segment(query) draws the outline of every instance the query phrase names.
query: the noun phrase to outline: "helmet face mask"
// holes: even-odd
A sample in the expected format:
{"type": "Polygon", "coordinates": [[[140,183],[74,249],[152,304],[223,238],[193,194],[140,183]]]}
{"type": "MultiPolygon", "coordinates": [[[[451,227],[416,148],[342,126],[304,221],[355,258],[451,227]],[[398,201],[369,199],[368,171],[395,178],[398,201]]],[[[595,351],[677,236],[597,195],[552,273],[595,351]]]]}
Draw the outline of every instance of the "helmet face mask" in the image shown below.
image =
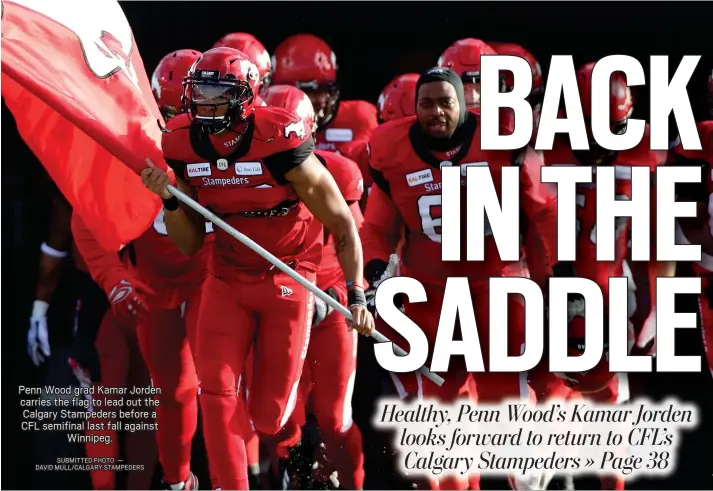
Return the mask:
{"type": "Polygon", "coordinates": [[[190,76],[185,83],[185,95],[186,111],[193,122],[202,126],[210,133],[217,133],[227,128],[233,123],[247,119],[244,106],[253,99],[252,89],[247,83],[229,78],[206,81],[200,80],[190,76]]]}
{"type": "Polygon", "coordinates": [[[247,120],[253,113],[259,79],[256,67],[244,54],[229,48],[215,48],[205,53],[191,68],[183,83],[184,87],[183,103],[191,123],[198,125],[207,133],[216,134],[229,128],[234,124],[247,120]]]}

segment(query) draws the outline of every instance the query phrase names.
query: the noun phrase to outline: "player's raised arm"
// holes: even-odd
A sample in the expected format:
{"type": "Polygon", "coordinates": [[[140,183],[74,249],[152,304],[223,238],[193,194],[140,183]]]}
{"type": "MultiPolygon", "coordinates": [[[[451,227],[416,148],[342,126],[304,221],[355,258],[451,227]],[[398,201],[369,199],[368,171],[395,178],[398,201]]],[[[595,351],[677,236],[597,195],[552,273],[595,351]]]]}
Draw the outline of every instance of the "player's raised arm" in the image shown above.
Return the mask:
{"type": "MultiPolygon", "coordinates": [[[[160,169],[152,167],[143,170],[141,174],[144,185],[150,190],[162,198],[165,212],[164,218],[168,235],[175,242],[177,247],[187,256],[192,256],[198,252],[203,245],[205,237],[205,220],[196,212],[185,205],[179,203],[178,199],[169,192],[167,187],[170,183],[167,173],[160,169]]],[[[176,175],[176,184],[178,189],[195,198],[193,188],[182,178],[176,175]]]]}

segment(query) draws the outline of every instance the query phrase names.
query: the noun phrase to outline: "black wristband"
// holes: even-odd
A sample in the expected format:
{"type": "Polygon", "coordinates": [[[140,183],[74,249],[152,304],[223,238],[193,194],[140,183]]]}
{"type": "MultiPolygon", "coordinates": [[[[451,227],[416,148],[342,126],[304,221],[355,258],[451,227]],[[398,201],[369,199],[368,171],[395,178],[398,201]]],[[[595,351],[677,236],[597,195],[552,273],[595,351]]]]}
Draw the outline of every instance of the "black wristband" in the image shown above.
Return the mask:
{"type": "Polygon", "coordinates": [[[387,268],[387,264],[385,261],[378,259],[373,259],[365,266],[364,271],[364,277],[369,283],[373,283],[380,279],[386,270],[387,268]]]}
{"type": "Polygon", "coordinates": [[[164,209],[168,211],[173,211],[177,210],[179,206],[179,202],[177,198],[174,196],[170,197],[172,198],[166,199],[162,199],[164,209]]]}
{"type": "Polygon", "coordinates": [[[363,291],[359,289],[350,289],[347,293],[347,303],[348,307],[357,306],[355,305],[362,306],[366,306],[366,299],[365,295],[363,291]]]}

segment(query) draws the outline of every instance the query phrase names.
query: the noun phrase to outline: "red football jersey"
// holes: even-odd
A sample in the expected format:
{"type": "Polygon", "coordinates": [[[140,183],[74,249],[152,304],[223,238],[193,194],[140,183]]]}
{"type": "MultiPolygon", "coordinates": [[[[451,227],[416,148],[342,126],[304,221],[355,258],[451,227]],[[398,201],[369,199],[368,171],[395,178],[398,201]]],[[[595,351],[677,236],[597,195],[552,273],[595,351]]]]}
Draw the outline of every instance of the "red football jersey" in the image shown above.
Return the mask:
{"type": "MultiPolygon", "coordinates": [[[[606,300],[608,294],[608,278],[613,277],[624,277],[623,261],[627,259],[631,218],[616,218],[615,247],[616,260],[612,261],[597,261],[596,257],[596,174],[592,183],[581,183],[577,185],[576,198],[577,239],[575,269],[578,276],[595,281],[600,287],[606,300]]],[[[630,150],[619,152],[613,163],[616,177],[615,192],[617,200],[632,200],[631,168],[635,166],[650,167],[652,175],[657,167],[666,163],[667,151],[650,151],[649,129],[647,124],[645,135],[638,146],[630,150]]],[[[570,148],[569,141],[566,137],[557,137],[551,151],[544,152],[545,165],[581,165],[570,148]]],[[[655,216],[656,194],[655,189],[652,185],[650,205],[652,210],[651,236],[655,237],[655,216]]],[[[655,260],[655,239],[651,244],[652,260],[655,260]]],[[[655,183],[653,175],[651,183],[655,183]]]]}
{"type": "Polygon", "coordinates": [[[320,150],[333,151],[339,151],[343,153],[343,149],[355,141],[368,139],[373,130],[379,125],[376,116],[376,107],[372,104],[365,101],[355,100],[357,101],[342,101],[338,103],[337,113],[325,128],[316,133],[316,148],[320,150]]]}
{"type": "MultiPolygon", "coordinates": [[[[387,123],[377,128],[370,141],[370,159],[374,185],[368,201],[362,236],[365,252],[365,264],[376,258],[386,262],[401,238],[402,223],[408,229],[402,253],[403,274],[431,284],[444,284],[447,278],[453,276],[466,276],[473,280],[480,280],[501,275],[508,263],[501,261],[494,239],[490,237],[485,240],[485,262],[441,262],[441,165],[461,166],[463,176],[468,165],[487,165],[490,169],[496,191],[500,195],[502,168],[518,164],[521,169],[521,205],[544,244],[544,254],[556,258],[556,200],[554,195],[540,184],[539,177],[541,162],[534,152],[486,151],[480,149],[480,117],[470,112],[465,124],[467,135],[457,151],[451,152],[447,161],[436,157],[428,148],[424,140],[416,129],[416,117],[410,117],[387,123]]],[[[466,193],[462,191],[461,200],[465,207],[466,193]]],[[[465,220],[465,209],[460,217],[465,220]]],[[[463,241],[467,234],[462,233],[463,241]]]]}
{"type": "MultiPolygon", "coordinates": [[[[314,146],[310,130],[295,112],[279,107],[262,106],[255,108],[244,133],[230,141],[229,155],[222,155],[217,153],[209,136],[196,125],[192,125],[185,114],[171,120],[168,125],[169,133],[163,134],[163,149],[166,160],[196,191],[197,200],[222,218],[228,223],[285,262],[298,262],[304,267],[317,270],[322,255],[322,226],[298,198],[294,189],[285,178],[285,174],[303,162],[312,152],[314,146]]],[[[271,266],[267,261],[218,228],[213,249],[212,269],[217,275],[240,271],[250,274],[263,272],[271,266]]]]}
{"type": "MultiPolygon", "coordinates": [[[[690,165],[703,164],[703,179],[702,186],[694,185],[699,191],[693,192],[694,196],[687,197],[699,202],[699,211],[698,215],[702,229],[700,235],[696,234],[700,241],[692,240],[702,245],[702,262],[697,264],[708,271],[713,271],[713,121],[705,121],[697,124],[702,150],[684,150],[679,139],[673,149],[674,156],[684,157],[680,164],[687,165],[686,160],[691,159],[690,165]],[[708,216],[701,217],[704,213],[708,216]],[[706,210],[700,210],[705,206],[706,210]]],[[[678,239],[688,242],[687,238],[681,237],[678,239]]]]}
{"type": "MultiPolygon", "coordinates": [[[[360,170],[354,162],[333,152],[319,151],[314,152],[332,175],[340,190],[345,200],[350,206],[354,203],[358,203],[363,193],[363,182],[360,170]]],[[[326,242],[320,269],[317,279],[317,284],[320,289],[324,290],[338,283],[344,283],[344,278],[333,244],[333,239],[330,234],[326,242]]],[[[363,219],[359,213],[355,219],[357,227],[361,226],[363,219]]]]}

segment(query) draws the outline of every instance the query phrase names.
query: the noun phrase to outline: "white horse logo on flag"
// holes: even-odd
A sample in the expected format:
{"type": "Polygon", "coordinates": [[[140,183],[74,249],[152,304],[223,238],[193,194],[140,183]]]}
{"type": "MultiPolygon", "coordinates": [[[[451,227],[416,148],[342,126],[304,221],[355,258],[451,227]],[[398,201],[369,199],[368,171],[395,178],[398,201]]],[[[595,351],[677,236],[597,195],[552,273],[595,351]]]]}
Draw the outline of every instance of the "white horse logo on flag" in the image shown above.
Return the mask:
{"type": "Polygon", "coordinates": [[[63,0],[59,1],[37,0],[12,0],[12,2],[37,12],[55,21],[75,33],[81,46],[86,64],[95,76],[104,79],[121,72],[125,73],[134,86],[140,90],[138,78],[130,56],[134,48],[132,32],[124,13],[116,0],[63,0]]]}

